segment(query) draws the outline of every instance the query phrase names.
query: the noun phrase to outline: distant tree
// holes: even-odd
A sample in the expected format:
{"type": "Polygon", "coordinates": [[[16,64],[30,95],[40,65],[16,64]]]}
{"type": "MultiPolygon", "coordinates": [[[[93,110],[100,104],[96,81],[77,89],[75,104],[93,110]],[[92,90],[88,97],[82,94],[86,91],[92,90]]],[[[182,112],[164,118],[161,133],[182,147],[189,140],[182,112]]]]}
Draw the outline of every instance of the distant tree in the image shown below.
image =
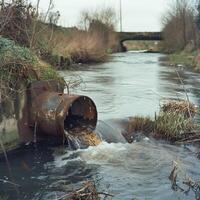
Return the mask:
{"type": "Polygon", "coordinates": [[[200,0],[199,1],[197,7],[197,11],[196,24],[198,29],[200,30],[200,0]]]}
{"type": "Polygon", "coordinates": [[[174,0],[174,1],[169,10],[165,15],[163,19],[163,24],[164,28],[163,29],[164,39],[165,39],[163,43],[164,50],[170,53],[183,50],[187,45],[192,43],[196,44],[196,32],[195,15],[196,17],[195,8],[195,4],[193,0],[174,0]]]}
{"type": "Polygon", "coordinates": [[[115,10],[111,7],[107,7],[105,8],[98,9],[94,11],[92,11],[86,10],[81,13],[80,20],[80,25],[82,29],[87,30],[90,28],[91,24],[94,24],[94,22],[96,23],[103,24],[108,28],[113,30],[115,29],[116,21],[116,15],[115,10]]]}

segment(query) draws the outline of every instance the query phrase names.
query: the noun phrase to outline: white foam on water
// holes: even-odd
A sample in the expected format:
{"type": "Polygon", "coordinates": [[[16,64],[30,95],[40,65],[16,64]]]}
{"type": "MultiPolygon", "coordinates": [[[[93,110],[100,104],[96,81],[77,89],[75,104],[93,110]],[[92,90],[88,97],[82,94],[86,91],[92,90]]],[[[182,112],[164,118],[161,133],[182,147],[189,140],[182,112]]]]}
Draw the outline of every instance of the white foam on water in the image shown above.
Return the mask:
{"type": "Polygon", "coordinates": [[[119,161],[123,158],[120,157],[128,151],[128,146],[131,144],[113,143],[102,142],[102,143],[95,147],[90,147],[87,149],[83,150],[79,150],[79,154],[81,158],[89,164],[99,164],[113,162],[121,162],[119,161]]]}

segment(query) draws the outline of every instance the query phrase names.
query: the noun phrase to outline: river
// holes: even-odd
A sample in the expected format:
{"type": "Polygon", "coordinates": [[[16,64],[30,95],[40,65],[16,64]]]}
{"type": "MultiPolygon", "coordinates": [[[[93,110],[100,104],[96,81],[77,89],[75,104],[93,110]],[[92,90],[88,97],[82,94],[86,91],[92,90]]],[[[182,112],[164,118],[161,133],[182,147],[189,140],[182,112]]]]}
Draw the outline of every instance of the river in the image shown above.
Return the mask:
{"type": "MultiPolygon", "coordinates": [[[[113,194],[115,200],[148,199],[194,199],[194,194],[190,191],[187,196],[180,192],[173,191],[168,177],[171,171],[173,160],[179,160],[181,167],[185,172],[196,180],[200,179],[200,161],[193,152],[191,146],[175,146],[171,145],[144,137],[131,144],[115,143],[109,144],[105,142],[96,147],[90,147],[84,150],[70,151],[61,147],[49,147],[39,145],[22,149],[13,156],[8,157],[11,170],[10,173],[13,182],[17,183],[20,187],[16,186],[19,191],[19,199],[38,200],[54,199],[79,186],[86,180],[94,180],[99,191],[104,191],[113,194]]],[[[81,65],[75,70],[59,72],[67,81],[74,80],[74,77],[80,77],[82,84],[78,87],[72,89],[72,93],[83,94],[91,97],[97,105],[99,122],[99,127],[103,123],[109,124],[110,119],[123,119],[134,115],[153,116],[159,110],[159,106],[162,101],[168,99],[185,99],[185,89],[192,103],[199,104],[200,96],[200,78],[199,74],[188,71],[183,71],[180,66],[178,70],[180,75],[184,82],[184,86],[180,84],[180,80],[174,67],[167,67],[159,64],[159,58],[164,55],[145,53],[128,52],[113,55],[113,58],[109,62],[102,64],[86,66],[81,65]]],[[[0,182],[0,194],[5,193],[9,199],[17,199],[17,195],[12,185],[5,182],[0,182]]],[[[0,179],[7,180],[9,176],[8,168],[4,161],[0,161],[0,179]]]]}

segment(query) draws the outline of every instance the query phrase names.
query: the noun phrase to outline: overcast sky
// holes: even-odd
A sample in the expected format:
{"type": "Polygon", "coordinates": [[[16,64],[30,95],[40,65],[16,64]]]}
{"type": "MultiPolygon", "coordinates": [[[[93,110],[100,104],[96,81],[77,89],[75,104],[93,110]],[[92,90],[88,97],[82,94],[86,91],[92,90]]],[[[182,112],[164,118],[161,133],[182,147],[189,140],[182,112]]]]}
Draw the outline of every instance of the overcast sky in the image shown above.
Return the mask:
{"type": "MultiPolygon", "coordinates": [[[[161,18],[164,13],[169,5],[169,0],[122,0],[122,5],[123,27],[123,31],[160,31],[162,26],[161,22],[161,18]]],[[[54,10],[59,10],[61,14],[60,24],[64,26],[74,26],[78,24],[80,13],[81,11],[86,9],[93,10],[100,7],[111,6],[115,9],[118,14],[119,12],[119,0],[54,0],[55,7],[54,10]]],[[[48,3],[49,0],[41,0],[40,7],[43,10],[47,9],[48,3]]],[[[119,28],[119,24],[118,26],[117,28],[119,28]]]]}

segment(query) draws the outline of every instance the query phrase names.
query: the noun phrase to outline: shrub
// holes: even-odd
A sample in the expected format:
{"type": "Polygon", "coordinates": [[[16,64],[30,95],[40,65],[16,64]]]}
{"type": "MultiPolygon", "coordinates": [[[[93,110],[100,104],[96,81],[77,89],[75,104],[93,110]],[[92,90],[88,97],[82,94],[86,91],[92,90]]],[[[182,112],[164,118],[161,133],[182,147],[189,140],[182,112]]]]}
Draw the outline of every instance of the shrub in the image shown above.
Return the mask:
{"type": "Polygon", "coordinates": [[[38,58],[28,49],[24,47],[21,47],[15,44],[13,41],[0,37],[0,60],[1,58],[0,66],[0,70],[1,92],[1,98],[8,96],[14,92],[20,87],[21,83],[23,83],[26,85],[35,80],[48,80],[55,79],[63,83],[62,77],[61,79],[55,70],[54,70],[49,66],[43,64],[43,63],[39,62],[38,58]]]}
{"type": "Polygon", "coordinates": [[[35,9],[29,4],[22,0],[15,0],[17,1],[12,1],[12,3],[2,3],[0,9],[0,22],[1,26],[0,30],[0,34],[13,40],[21,45],[25,46],[29,46],[30,44],[31,30],[33,26],[33,20],[38,17],[37,16],[36,9],[35,9]]]}
{"type": "Polygon", "coordinates": [[[139,116],[129,118],[129,121],[128,126],[125,131],[124,135],[127,140],[131,142],[133,141],[134,135],[135,133],[140,132],[144,133],[145,135],[149,135],[154,137],[158,139],[163,139],[171,142],[175,142],[189,137],[190,136],[196,136],[198,130],[198,122],[197,124],[194,118],[193,118],[195,114],[196,108],[194,104],[186,102],[187,101],[170,101],[165,103],[161,106],[161,108],[159,113],[156,117],[155,115],[155,120],[153,120],[147,117],[137,117],[139,116]],[[188,113],[188,112],[188,107],[189,105],[190,113],[188,113]]]}

